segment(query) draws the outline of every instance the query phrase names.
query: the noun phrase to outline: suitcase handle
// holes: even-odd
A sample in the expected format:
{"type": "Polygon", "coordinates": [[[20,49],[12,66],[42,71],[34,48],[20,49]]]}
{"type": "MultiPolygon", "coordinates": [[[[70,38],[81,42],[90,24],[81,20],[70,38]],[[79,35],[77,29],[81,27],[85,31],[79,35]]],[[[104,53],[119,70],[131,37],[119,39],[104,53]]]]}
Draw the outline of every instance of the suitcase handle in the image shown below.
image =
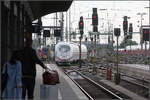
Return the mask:
{"type": "Polygon", "coordinates": [[[46,71],[50,71],[51,72],[53,70],[48,68],[48,67],[44,70],[46,71]]]}
{"type": "Polygon", "coordinates": [[[45,71],[56,71],[56,69],[51,67],[47,67],[47,65],[45,71]]]}
{"type": "Polygon", "coordinates": [[[45,72],[51,72],[52,73],[56,71],[56,70],[51,69],[47,67],[45,70],[45,72]]]}

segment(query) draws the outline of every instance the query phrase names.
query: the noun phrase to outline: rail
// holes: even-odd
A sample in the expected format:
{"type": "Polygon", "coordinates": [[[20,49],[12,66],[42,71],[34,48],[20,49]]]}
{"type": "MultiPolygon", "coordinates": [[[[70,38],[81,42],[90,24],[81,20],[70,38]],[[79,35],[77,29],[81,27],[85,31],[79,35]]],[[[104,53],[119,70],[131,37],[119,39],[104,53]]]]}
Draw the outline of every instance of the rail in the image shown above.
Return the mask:
{"type": "Polygon", "coordinates": [[[75,81],[67,74],[71,72],[76,72],[74,71],[68,71],[70,72],[65,73],[67,72],[63,72],[75,83],[81,90],[90,100],[94,100],[82,87],[75,81]]]}
{"type": "Polygon", "coordinates": [[[94,81],[80,73],[81,72],[75,71],[76,72],[86,79],[90,81],[104,90],[110,94],[114,96],[120,100],[122,100],[124,99],[120,97],[107,89],[94,81]]]}

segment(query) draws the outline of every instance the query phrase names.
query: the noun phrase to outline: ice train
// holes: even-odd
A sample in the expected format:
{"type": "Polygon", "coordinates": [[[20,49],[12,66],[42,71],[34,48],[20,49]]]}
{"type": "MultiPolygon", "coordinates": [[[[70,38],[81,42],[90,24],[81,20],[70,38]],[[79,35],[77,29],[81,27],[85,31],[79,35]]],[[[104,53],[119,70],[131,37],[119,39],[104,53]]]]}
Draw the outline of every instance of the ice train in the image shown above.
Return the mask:
{"type": "MultiPolygon", "coordinates": [[[[80,53],[79,48],[79,44],[71,42],[59,42],[59,43],[55,45],[55,61],[57,64],[70,63],[74,62],[79,61],[79,57],[80,53]]],[[[86,60],[87,58],[87,48],[86,46],[82,44],[81,47],[81,60],[86,60]]]]}

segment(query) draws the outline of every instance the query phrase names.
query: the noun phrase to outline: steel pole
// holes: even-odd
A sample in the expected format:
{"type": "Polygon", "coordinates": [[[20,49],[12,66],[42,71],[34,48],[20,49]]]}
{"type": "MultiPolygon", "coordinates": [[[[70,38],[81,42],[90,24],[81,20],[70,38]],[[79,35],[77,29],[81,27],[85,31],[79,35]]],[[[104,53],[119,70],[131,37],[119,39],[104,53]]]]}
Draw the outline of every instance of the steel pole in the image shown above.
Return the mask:
{"type": "MultiPolygon", "coordinates": [[[[57,11],[56,14],[56,28],[57,26],[57,19],[58,15],[57,17],[57,11]]],[[[58,37],[56,37],[56,45],[58,42],[58,37]]]]}
{"type": "Polygon", "coordinates": [[[69,9],[69,35],[68,33],[69,37],[69,41],[71,42],[71,9],[69,9]]]}
{"type": "Polygon", "coordinates": [[[81,40],[82,36],[80,36],[80,45],[79,50],[80,50],[79,63],[79,68],[83,67],[82,66],[81,62],[82,64],[81,59],[81,40]]]}
{"type": "Polygon", "coordinates": [[[117,38],[117,75],[119,73],[118,66],[118,35],[117,38]]]}
{"type": "Polygon", "coordinates": [[[96,61],[96,34],[95,36],[95,63],[96,61]]]}
{"type": "Polygon", "coordinates": [[[95,40],[95,44],[94,42],[95,48],[94,53],[94,57],[93,61],[94,65],[93,70],[93,74],[96,74],[97,73],[96,68],[96,35],[94,36],[95,40]]]}
{"type": "Polygon", "coordinates": [[[46,36],[45,38],[45,48],[46,46],[46,36]]]}
{"type": "Polygon", "coordinates": [[[64,36],[63,30],[64,26],[64,16],[62,11],[61,16],[61,41],[65,40],[64,39],[63,35],[64,36]]]}
{"type": "Polygon", "coordinates": [[[117,69],[116,67],[117,72],[115,74],[115,83],[118,84],[120,83],[120,78],[119,69],[118,62],[119,64],[118,53],[118,35],[117,37],[117,52],[116,56],[117,60],[116,63],[117,69]]]}
{"type": "MultiPolygon", "coordinates": [[[[126,50],[126,41],[127,35],[124,35],[125,36],[124,39],[124,50],[126,50]]],[[[125,34],[125,30],[124,33],[125,34]]],[[[118,38],[118,37],[117,36],[117,38],[118,38]]]]}
{"type": "Polygon", "coordinates": [[[130,42],[130,53],[131,51],[131,40],[130,42]]]}
{"type": "Polygon", "coordinates": [[[66,13],[66,40],[68,43],[68,19],[67,10],[66,13]]]}

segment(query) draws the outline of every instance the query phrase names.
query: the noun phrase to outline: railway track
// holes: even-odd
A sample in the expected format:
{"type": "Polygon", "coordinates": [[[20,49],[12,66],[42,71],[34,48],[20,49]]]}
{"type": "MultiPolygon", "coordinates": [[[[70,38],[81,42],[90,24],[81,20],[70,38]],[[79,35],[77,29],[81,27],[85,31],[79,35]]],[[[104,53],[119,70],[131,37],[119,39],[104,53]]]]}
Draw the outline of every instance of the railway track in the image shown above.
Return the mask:
{"type": "MultiPolygon", "coordinates": [[[[126,75],[122,73],[121,74],[121,81],[119,85],[129,90],[130,91],[131,91],[137,94],[138,95],[139,95],[145,98],[148,98],[149,84],[148,80],[141,79],[131,76],[126,75]]],[[[103,71],[104,74],[106,74],[106,71],[103,71]]],[[[95,79],[93,80],[97,80],[99,79],[95,79]]],[[[105,70],[107,69],[102,69],[105,70]]],[[[106,77],[105,78],[106,80],[106,77]]],[[[113,83],[113,80],[112,81],[113,83]]]]}
{"type": "MultiPolygon", "coordinates": [[[[149,88],[149,80],[145,80],[144,78],[143,79],[141,79],[137,77],[130,76],[123,73],[120,73],[121,74],[122,80],[127,81],[133,84],[136,84],[142,87],[144,87],[144,88],[149,88]],[[127,79],[131,78],[131,81],[127,79]],[[132,80],[134,80],[132,81],[132,80]],[[134,82],[133,82],[134,81],[134,82]]],[[[100,69],[100,70],[105,70],[105,71],[103,71],[104,74],[106,74],[106,70],[108,69],[106,67],[98,67],[97,69],[100,69]]],[[[112,70],[112,73],[114,73],[114,71],[112,70]]]]}
{"type": "MultiPolygon", "coordinates": [[[[70,78],[83,92],[84,93],[85,93],[90,100],[101,100],[99,99],[105,100],[109,100],[113,99],[117,100],[121,100],[125,99],[123,98],[120,96],[119,96],[106,88],[98,83],[92,80],[79,72],[74,70],[69,70],[68,72],[65,68],[65,72],[70,78]],[[74,74],[78,75],[78,78],[76,78],[72,77],[71,73],[76,73],[74,74]]],[[[125,98],[128,99],[130,98],[125,98]]]]}
{"type": "MultiPolygon", "coordinates": [[[[148,80],[145,80],[137,78],[132,76],[128,76],[122,73],[121,76],[121,81],[119,85],[137,94],[138,95],[139,95],[145,98],[148,98],[148,91],[149,87],[148,89],[149,84],[148,80]]],[[[129,98],[123,95],[123,94],[116,91],[111,88],[112,87],[106,86],[107,85],[102,83],[98,80],[105,79],[106,79],[106,76],[105,75],[102,77],[98,75],[91,75],[93,74],[89,72],[89,68],[90,68],[89,66],[87,67],[88,66],[84,67],[84,66],[81,68],[71,68],[70,70],[74,69],[75,70],[79,70],[77,71],[83,74],[87,77],[95,81],[99,84],[100,84],[108,89],[114,93],[118,95],[123,98],[129,98]]],[[[108,68],[104,67],[98,67],[98,69],[103,70],[103,74],[106,74],[106,69],[108,68]]],[[[81,81],[80,79],[76,81],[81,81]]],[[[92,66],[92,65],[93,64],[89,65],[92,66]]],[[[112,82],[114,81],[112,80],[111,80],[112,82]]]]}
{"type": "Polygon", "coordinates": [[[123,78],[122,77],[120,85],[125,88],[126,88],[131,91],[143,97],[148,98],[149,89],[148,84],[148,82],[144,81],[146,82],[140,82],[143,81],[138,79],[137,81],[136,79],[132,80],[133,81],[123,78]]]}
{"type": "MultiPolygon", "coordinates": [[[[130,91],[131,91],[145,98],[148,98],[149,89],[148,85],[149,87],[149,82],[146,80],[136,78],[131,76],[126,76],[128,75],[121,74],[121,81],[119,85],[129,90],[130,91]]],[[[92,78],[94,80],[98,82],[101,78],[101,77],[94,76],[90,76],[90,78],[92,78]]],[[[103,77],[105,80],[106,78],[105,76],[105,78],[103,77]]],[[[87,75],[89,76],[88,73],[87,75]]],[[[113,83],[113,80],[112,81],[113,83]]]]}
{"type": "MultiPolygon", "coordinates": [[[[131,83],[136,84],[138,84],[136,85],[143,86],[145,88],[150,88],[148,87],[149,85],[149,80],[145,80],[144,78],[142,79],[136,77],[130,76],[127,75],[122,73],[121,75],[123,78],[123,80],[126,80],[126,78],[129,79],[127,78],[131,78],[131,79],[130,83],[133,79],[134,82],[131,83]]],[[[127,80],[127,81],[128,81],[129,80],[127,80]]]]}

